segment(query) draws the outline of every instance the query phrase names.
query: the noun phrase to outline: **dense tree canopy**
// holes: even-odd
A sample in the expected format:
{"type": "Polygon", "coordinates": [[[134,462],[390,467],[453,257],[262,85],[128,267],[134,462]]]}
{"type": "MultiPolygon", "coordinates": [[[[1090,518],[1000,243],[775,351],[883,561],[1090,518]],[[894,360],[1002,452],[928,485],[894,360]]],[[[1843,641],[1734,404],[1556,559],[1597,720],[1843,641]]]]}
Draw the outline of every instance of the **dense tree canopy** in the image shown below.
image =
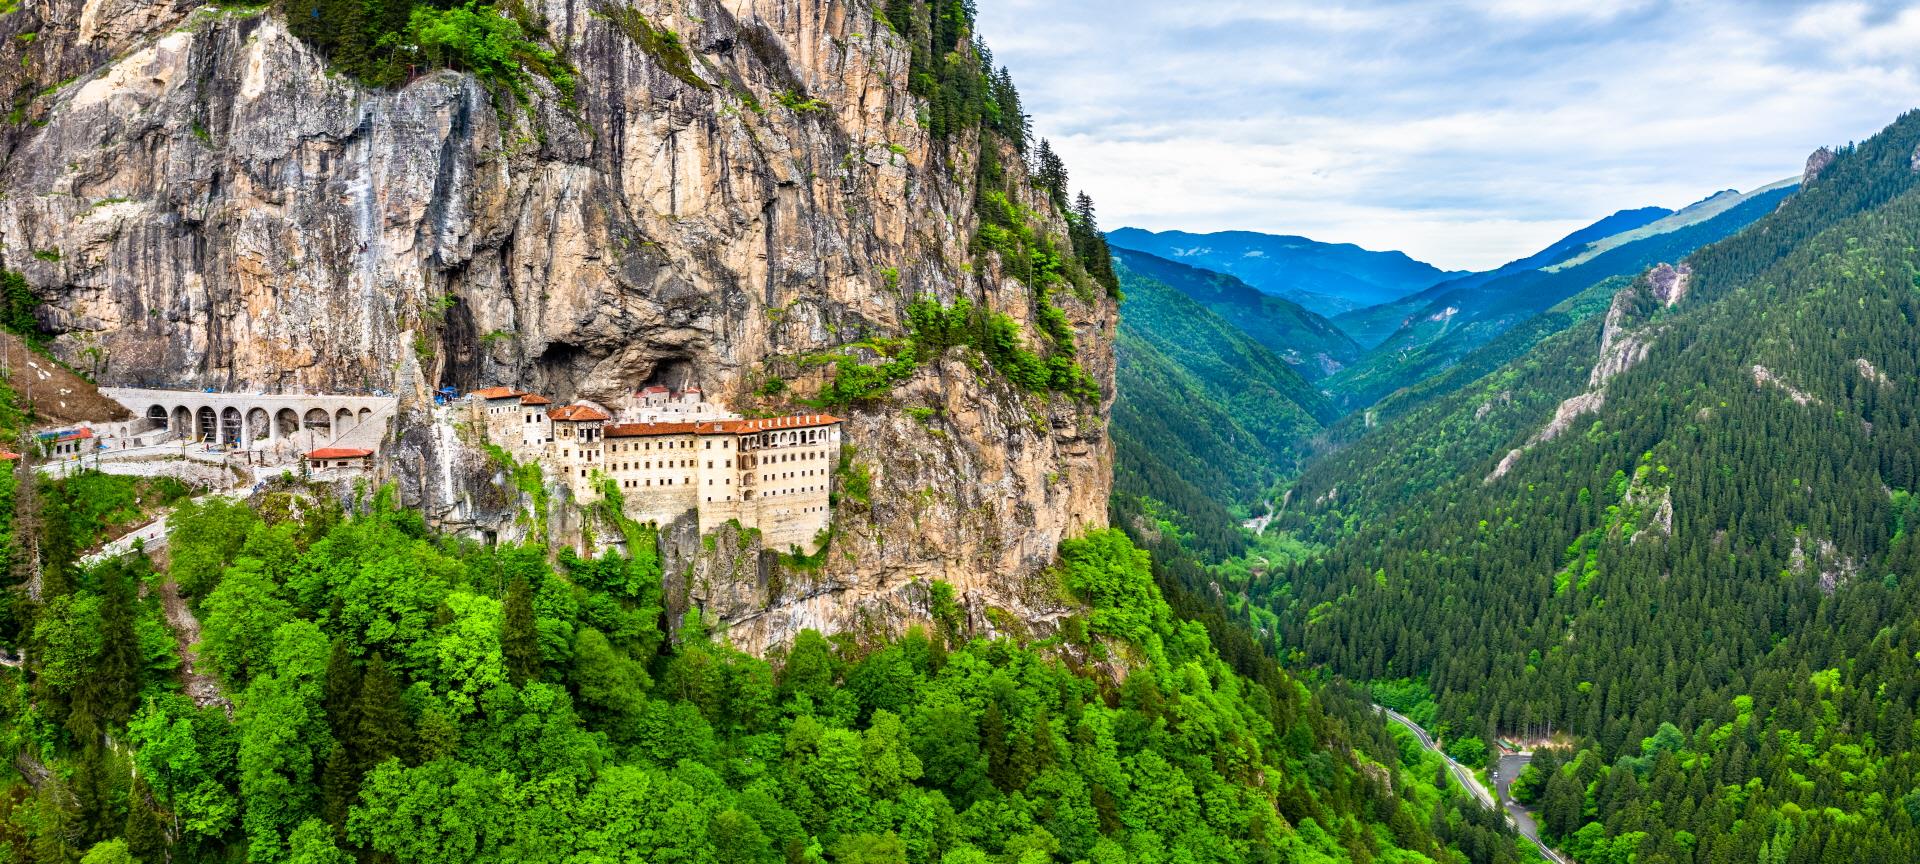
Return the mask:
{"type": "Polygon", "coordinates": [[[970,639],[950,626],[873,643],[803,632],[770,662],[735,652],[695,614],[675,643],[664,638],[658,556],[582,558],[526,547],[484,547],[439,537],[382,493],[355,516],[289,487],[247,507],[186,503],[171,518],[171,573],[135,554],[88,569],[65,564],[65,585],[30,607],[30,657],[0,711],[27,770],[0,809],[0,848],[14,860],[393,862],[652,860],[767,862],[1513,861],[1510,837],[1491,842],[1508,857],[1465,857],[1442,847],[1486,829],[1460,825],[1446,793],[1349,699],[1330,710],[1276,668],[1222,658],[1204,625],[1181,621],[1160,593],[1148,555],[1111,530],[1064,543],[1057,579],[1085,607],[1048,640],[970,639]],[[190,697],[161,603],[177,585],[201,623],[200,660],[225,697],[190,697]]]}
{"type": "Polygon", "coordinates": [[[1911,665],[1920,653],[1920,550],[1910,529],[1920,477],[1920,278],[1911,249],[1920,211],[1911,156],[1920,142],[1920,115],[1909,115],[1872,140],[1844,150],[1823,174],[1750,229],[1693,254],[1687,294],[1668,308],[1645,279],[1604,282],[1491,346],[1477,380],[1458,379],[1407,404],[1404,414],[1309,462],[1275,531],[1309,553],[1244,579],[1234,615],[1267,631],[1293,662],[1418,693],[1434,729],[1449,738],[1559,735],[1567,757],[1534,778],[1548,831],[1582,862],[1661,862],[1909,860],[1919,855],[1920,770],[1914,749],[1920,682],[1911,665]],[[1652,343],[1643,361],[1605,383],[1605,404],[1547,442],[1536,437],[1563,401],[1591,389],[1603,331],[1652,343]]]}

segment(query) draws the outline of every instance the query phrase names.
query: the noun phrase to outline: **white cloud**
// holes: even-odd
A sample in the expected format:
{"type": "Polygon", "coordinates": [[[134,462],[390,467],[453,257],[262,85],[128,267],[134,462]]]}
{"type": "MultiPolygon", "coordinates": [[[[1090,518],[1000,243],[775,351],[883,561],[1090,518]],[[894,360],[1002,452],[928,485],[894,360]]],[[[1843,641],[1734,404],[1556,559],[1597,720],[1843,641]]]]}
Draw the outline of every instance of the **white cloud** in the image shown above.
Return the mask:
{"type": "Polygon", "coordinates": [[[1749,188],[1793,174],[1815,146],[1866,137],[1919,101],[1920,6],[1886,7],[1840,2],[1811,10],[1775,3],[1501,0],[1316,4],[1230,0],[1187,7],[1144,0],[981,0],[982,29],[1003,64],[1012,67],[1036,126],[1067,158],[1076,184],[1096,196],[1108,227],[1263,230],[1405,251],[1445,267],[1489,266],[1524,255],[1613,210],[1657,204],[1676,208],[1721,188],[1749,188]]]}

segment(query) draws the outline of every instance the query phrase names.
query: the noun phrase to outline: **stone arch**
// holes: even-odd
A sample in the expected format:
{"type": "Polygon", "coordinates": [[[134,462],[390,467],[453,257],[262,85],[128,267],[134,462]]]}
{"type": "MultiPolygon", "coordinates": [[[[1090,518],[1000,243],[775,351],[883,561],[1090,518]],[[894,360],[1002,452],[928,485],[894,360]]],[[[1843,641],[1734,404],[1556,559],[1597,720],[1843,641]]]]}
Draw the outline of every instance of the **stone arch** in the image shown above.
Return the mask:
{"type": "Polygon", "coordinates": [[[155,404],[146,409],[145,416],[148,421],[158,423],[164,428],[168,426],[170,422],[170,411],[163,405],[155,404]]]}
{"type": "Polygon", "coordinates": [[[297,433],[300,429],[301,424],[299,414],[292,408],[283,407],[275,413],[275,438],[297,433]]]}
{"type": "Polygon", "coordinates": [[[344,432],[354,426],[354,417],[352,412],[349,408],[343,407],[336,412],[334,422],[334,429],[344,432]]]}
{"type": "Polygon", "coordinates": [[[362,407],[358,412],[356,420],[356,426],[361,425],[367,422],[373,413],[370,408],[362,407]]]}
{"type": "Polygon", "coordinates": [[[330,433],[332,424],[330,416],[324,409],[314,408],[307,411],[303,419],[303,428],[309,431],[315,431],[323,433],[330,433]]]}
{"type": "Polygon", "coordinates": [[[212,441],[217,440],[218,428],[218,416],[215,410],[209,406],[201,406],[195,411],[194,436],[205,441],[212,441]]]}
{"type": "Polygon", "coordinates": [[[272,437],[271,421],[268,413],[265,408],[255,406],[246,412],[246,433],[248,440],[255,441],[265,440],[272,437]]]}
{"type": "Polygon", "coordinates": [[[242,412],[236,407],[228,406],[221,411],[220,435],[219,440],[223,443],[234,443],[241,440],[242,426],[242,412]]]}
{"type": "Polygon", "coordinates": [[[184,436],[191,437],[192,433],[193,416],[190,410],[184,405],[174,406],[171,412],[169,427],[170,432],[184,436]]]}

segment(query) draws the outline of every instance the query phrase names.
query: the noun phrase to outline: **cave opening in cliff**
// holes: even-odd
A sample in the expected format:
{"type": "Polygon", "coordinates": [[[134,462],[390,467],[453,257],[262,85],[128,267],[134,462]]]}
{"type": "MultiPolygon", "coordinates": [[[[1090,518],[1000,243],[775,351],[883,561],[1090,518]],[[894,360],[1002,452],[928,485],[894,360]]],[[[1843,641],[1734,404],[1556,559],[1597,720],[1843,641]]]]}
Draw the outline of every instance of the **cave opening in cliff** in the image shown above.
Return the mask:
{"type": "Polygon", "coordinates": [[[663,386],[675,392],[701,386],[696,366],[691,357],[675,356],[657,360],[647,378],[636,386],[636,390],[657,386],[663,386]]]}
{"type": "Polygon", "coordinates": [[[566,342],[552,342],[545,346],[534,362],[534,389],[557,400],[570,401],[578,397],[578,387],[593,371],[598,362],[604,355],[593,354],[580,346],[566,342]]]}
{"type": "Polygon", "coordinates": [[[487,376],[486,361],[488,352],[486,343],[494,340],[482,340],[471,311],[466,303],[455,302],[446,309],[443,328],[440,334],[440,355],[445,359],[438,384],[442,386],[451,386],[462,393],[495,383],[484,380],[487,376]]]}

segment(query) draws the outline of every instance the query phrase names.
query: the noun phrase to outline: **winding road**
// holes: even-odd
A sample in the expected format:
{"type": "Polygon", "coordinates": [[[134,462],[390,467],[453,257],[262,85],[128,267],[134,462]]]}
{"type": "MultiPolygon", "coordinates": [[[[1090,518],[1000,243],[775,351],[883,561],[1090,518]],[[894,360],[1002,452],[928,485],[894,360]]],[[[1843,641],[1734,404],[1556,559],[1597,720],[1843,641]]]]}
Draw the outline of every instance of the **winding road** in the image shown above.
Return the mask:
{"type": "MultiPolygon", "coordinates": [[[[1545,859],[1553,864],[1575,864],[1554,850],[1539,837],[1537,824],[1531,813],[1510,798],[1509,789],[1512,780],[1531,760],[1530,752],[1502,756],[1496,763],[1493,774],[1500,802],[1510,824],[1524,837],[1534,845],[1545,859]]],[[[1424,749],[1440,756],[1456,780],[1486,808],[1496,809],[1494,794],[1489,792],[1471,771],[1446,754],[1429,734],[1415,722],[1401,714],[1383,706],[1376,705],[1375,709],[1414,734],[1424,749]]]]}

